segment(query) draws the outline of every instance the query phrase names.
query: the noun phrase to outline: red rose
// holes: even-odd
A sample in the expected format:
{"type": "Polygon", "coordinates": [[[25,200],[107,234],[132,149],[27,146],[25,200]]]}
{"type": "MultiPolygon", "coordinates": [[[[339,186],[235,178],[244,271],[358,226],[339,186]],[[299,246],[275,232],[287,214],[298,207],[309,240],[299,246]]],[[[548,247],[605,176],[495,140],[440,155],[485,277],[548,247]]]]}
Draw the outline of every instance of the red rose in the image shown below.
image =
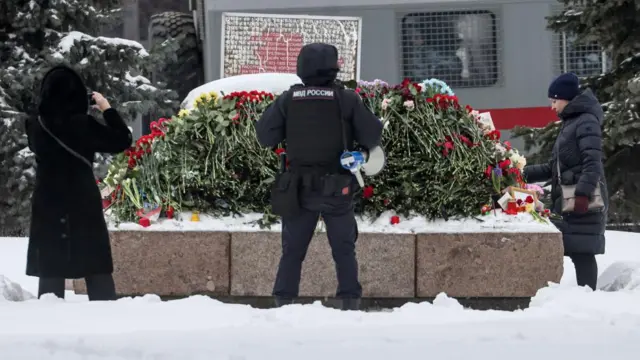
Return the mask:
{"type": "Polygon", "coordinates": [[[168,206],[167,211],[166,209],[166,214],[168,219],[173,219],[174,215],[174,208],[172,206],[168,206]]]}
{"type": "Polygon", "coordinates": [[[526,197],[525,202],[530,204],[534,202],[534,200],[532,196],[527,196],[527,199],[526,197]]]}
{"type": "Polygon", "coordinates": [[[505,140],[504,145],[507,151],[511,150],[512,149],[512,145],[511,145],[510,141],[506,141],[505,140]]]}
{"type": "Polygon", "coordinates": [[[391,200],[387,199],[384,199],[383,202],[384,205],[387,206],[390,204],[391,200]]]}
{"type": "Polygon", "coordinates": [[[465,108],[468,113],[470,113],[474,110],[473,109],[470,105],[466,105],[465,108]]]}
{"type": "Polygon", "coordinates": [[[395,215],[390,218],[390,223],[393,225],[400,223],[400,217],[395,215]]]}
{"type": "Polygon", "coordinates": [[[363,198],[367,199],[371,198],[374,194],[374,190],[373,186],[366,186],[363,190],[363,198]]]}
{"type": "Polygon", "coordinates": [[[283,153],[286,153],[286,150],[283,148],[277,148],[275,151],[276,155],[278,155],[278,156],[283,153]]]}

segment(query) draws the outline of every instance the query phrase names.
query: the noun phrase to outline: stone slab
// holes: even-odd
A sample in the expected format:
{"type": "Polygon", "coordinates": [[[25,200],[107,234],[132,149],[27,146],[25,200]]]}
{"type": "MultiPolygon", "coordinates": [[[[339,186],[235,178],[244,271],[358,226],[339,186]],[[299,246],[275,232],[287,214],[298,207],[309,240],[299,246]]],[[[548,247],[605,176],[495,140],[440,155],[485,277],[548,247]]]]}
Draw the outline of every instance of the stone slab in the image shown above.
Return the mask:
{"type": "MultiPolygon", "coordinates": [[[[196,294],[229,295],[229,268],[230,234],[226,232],[201,232],[191,231],[187,232],[117,231],[110,232],[114,264],[114,277],[117,293],[122,296],[153,294],[161,296],[186,296],[196,294]]],[[[75,293],[87,294],[84,280],[74,280],[75,293]]]]}
{"type": "MultiPolygon", "coordinates": [[[[359,264],[359,275],[364,297],[389,298],[408,298],[415,297],[415,235],[404,234],[360,233],[356,245],[356,252],[359,264]]],[[[276,232],[239,232],[231,234],[231,296],[271,296],[281,251],[281,234],[276,232]]],[[[317,233],[312,240],[303,265],[299,296],[304,297],[335,297],[337,286],[335,268],[326,233],[317,233]]]]}
{"type": "Polygon", "coordinates": [[[531,297],[541,288],[546,286],[548,282],[559,282],[563,272],[563,252],[562,235],[558,233],[432,233],[430,234],[418,234],[416,246],[416,291],[418,297],[433,297],[442,292],[453,297],[531,297]]]}

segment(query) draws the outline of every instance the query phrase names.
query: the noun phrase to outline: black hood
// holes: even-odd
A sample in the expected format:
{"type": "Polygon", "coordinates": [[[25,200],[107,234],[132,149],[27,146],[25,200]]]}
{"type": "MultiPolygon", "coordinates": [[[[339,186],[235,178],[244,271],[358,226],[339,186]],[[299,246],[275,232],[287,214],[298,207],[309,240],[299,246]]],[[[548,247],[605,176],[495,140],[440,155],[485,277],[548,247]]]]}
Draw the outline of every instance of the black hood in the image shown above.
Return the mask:
{"type": "Polygon", "coordinates": [[[335,81],[339,71],[338,60],[338,51],[336,47],[325,43],[314,43],[303,46],[298,56],[297,63],[297,75],[303,82],[306,86],[323,86],[328,85],[335,81]]]}
{"type": "Polygon", "coordinates": [[[561,113],[559,115],[562,120],[574,118],[582,114],[587,113],[594,115],[602,126],[604,119],[604,112],[601,105],[593,93],[590,89],[587,89],[577,96],[567,104],[561,113]]]}
{"type": "Polygon", "coordinates": [[[49,70],[45,75],[41,83],[40,94],[40,101],[38,107],[40,115],[47,117],[67,117],[80,114],[87,114],[89,108],[88,91],[79,75],[70,67],[63,65],[58,65],[49,70]]]}

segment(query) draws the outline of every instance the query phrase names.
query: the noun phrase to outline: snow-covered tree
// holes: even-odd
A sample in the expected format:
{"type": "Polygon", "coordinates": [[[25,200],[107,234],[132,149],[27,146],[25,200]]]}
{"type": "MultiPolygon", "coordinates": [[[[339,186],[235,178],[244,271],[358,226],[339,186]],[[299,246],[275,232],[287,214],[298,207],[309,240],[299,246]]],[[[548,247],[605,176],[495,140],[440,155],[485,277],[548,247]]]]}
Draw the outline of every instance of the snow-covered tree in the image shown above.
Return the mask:
{"type": "Polygon", "coordinates": [[[117,21],[116,1],[50,0],[3,0],[0,4],[0,138],[0,234],[24,234],[27,229],[30,212],[30,197],[35,172],[33,154],[28,150],[24,126],[25,119],[38,115],[36,109],[39,82],[48,68],[61,63],[71,66],[79,72],[89,89],[103,93],[129,122],[142,115],[161,116],[171,115],[178,105],[176,92],[164,89],[160,85],[151,83],[144,75],[153,71],[171,51],[172,43],[167,43],[151,55],[138,42],[97,36],[102,28],[111,21],[117,21]]]}
{"type": "MultiPolygon", "coordinates": [[[[640,222],[640,161],[640,110],[640,37],[637,32],[640,27],[640,2],[636,0],[561,0],[566,9],[561,14],[549,18],[549,28],[555,31],[576,35],[579,42],[586,43],[595,42],[602,46],[611,60],[609,71],[603,74],[583,79],[583,85],[593,89],[605,108],[604,138],[605,168],[611,200],[610,221],[618,223],[640,222]]],[[[559,129],[559,123],[553,123],[542,129],[520,129],[517,133],[523,136],[528,145],[539,147],[538,159],[548,158],[559,129]]]]}

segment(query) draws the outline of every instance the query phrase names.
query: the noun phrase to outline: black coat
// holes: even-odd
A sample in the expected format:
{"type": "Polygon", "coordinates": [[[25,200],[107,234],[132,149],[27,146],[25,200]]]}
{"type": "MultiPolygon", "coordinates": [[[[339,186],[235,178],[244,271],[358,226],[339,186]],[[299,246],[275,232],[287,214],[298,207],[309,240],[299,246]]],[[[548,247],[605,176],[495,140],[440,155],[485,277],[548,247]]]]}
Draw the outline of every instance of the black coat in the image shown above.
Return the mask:
{"type": "MultiPolygon", "coordinates": [[[[32,208],[27,265],[27,275],[42,277],[80,278],[95,274],[113,273],[113,267],[109,237],[104,217],[100,193],[91,167],[70,153],[42,128],[37,118],[26,122],[30,149],[35,153],[37,166],[35,187],[32,198],[32,208]]],[[[109,109],[103,113],[106,126],[99,123],[87,113],[89,107],[88,92],[79,76],[72,69],[62,66],[57,66],[48,72],[41,84],[39,111],[42,123],[67,146],[92,163],[96,152],[111,153],[122,152],[131,146],[132,138],[131,133],[115,109],[109,109]]]]}
{"type": "Polygon", "coordinates": [[[547,164],[534,165],[525,167],[524,173],[528,182],[541,182],[552,180],[552,190],[551,197],[553,204],[552,211],[557,214],[561,214],[562,195],[558,180],[557,159],[559,158],[562,185],[576,185],[576,196],[591,196],[599,185],[606,207],[605,211],[600,213],[574,214],[563,214],[563,219],[553,222],[563,234],[565,254],[579,253],[598,254],[603,254],[605,249],[605,228],[607,219],[608,197],[602,159],[602,127],[604,115],[601,106],[590,89],[586,90],[570,102],[559,115],[562,121],[561,129],[554,146],[551,158],[547,164]]]}

